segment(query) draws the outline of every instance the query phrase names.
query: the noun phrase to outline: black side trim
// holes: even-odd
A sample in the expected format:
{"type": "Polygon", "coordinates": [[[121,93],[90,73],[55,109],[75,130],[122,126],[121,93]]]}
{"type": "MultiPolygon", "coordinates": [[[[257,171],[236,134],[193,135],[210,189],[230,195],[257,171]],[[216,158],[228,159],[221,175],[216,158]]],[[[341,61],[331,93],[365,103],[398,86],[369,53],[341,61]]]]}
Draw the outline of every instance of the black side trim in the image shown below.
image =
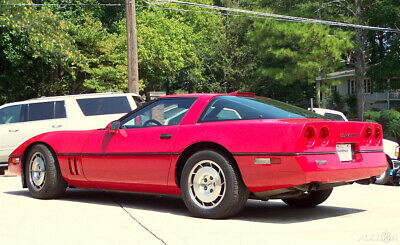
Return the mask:
{"type": "Polygon", "coordinates": [[[381,153],[385,151],[382,150],[364,150],[360,151],[355,151],[355,153],[381,153]]]}
{"type": "Polygon", "coordinates": [[[238,152],[236,153],[231,153],[235,156],[292,156],[311,155],[323,155],[332,154],[336,154],[336,152],[313,152],[295,153],[286,153],[268,152],[260,153],[242,152],[238,152]]]}
{"type": "Polygon", "coordinates": [[[9,158],[16,157],[22,157],[24,155],[20,154],[17,154],[19,155],[10,155],[9,158]]]}
{"type": "Polygon", "coordinates": [[[57,156],[98,156],[145,156],[162,155],[180,155],[180,153],[58,153],[57,156]]]}

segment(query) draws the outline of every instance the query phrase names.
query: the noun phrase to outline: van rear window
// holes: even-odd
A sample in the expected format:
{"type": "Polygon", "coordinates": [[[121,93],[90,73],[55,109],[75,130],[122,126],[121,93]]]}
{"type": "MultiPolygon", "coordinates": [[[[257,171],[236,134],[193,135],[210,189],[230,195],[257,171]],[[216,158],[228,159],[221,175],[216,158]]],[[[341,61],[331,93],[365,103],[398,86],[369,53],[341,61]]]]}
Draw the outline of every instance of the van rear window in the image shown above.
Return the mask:
{"type": "Polygon", "coordinates": [[[122,96],[120,97],[111,97],[93,98],[81,99],[77,99],[77,102],[85,116],[103,115],[110,114],[114,114],[127,113],[131,111],[131,108],[128,101],[126,97],[122,96]]]}

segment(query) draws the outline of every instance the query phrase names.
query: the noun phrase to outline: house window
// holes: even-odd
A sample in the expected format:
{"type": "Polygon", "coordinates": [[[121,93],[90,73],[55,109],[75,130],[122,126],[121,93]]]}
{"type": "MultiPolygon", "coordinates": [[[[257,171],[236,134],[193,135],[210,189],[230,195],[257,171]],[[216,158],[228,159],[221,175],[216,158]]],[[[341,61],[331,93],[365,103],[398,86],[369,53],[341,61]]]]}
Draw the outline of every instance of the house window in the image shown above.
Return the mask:
{"type": "MultiPolygon", "coordinates": [[[[372,83],[370,79],[364,79],[364,93],[367,94],[371,94],[372,92],[372,83]]],[[[348,80],[349,84],[349,94],[355,94],[356,88],[355,84],[355,80],[348,80]]]]}
{"type": "Polygon", "coordinates": [[[365,79],[364,82],[364,90],[365,94],[371,94],[372,90],[371,81],[370,79],[365,79]]]}
{"type": "Polygon", "coordinates": [[[355,94],[355,82],[356,81],[352,80],[347,81],[349,82],[349,94],[355,94]]]}
{"type": "Polygon", "coordinates": [[[330,86],[330,91],[332,95],[334,93],[337,92],[337,86],[330,86]]]}

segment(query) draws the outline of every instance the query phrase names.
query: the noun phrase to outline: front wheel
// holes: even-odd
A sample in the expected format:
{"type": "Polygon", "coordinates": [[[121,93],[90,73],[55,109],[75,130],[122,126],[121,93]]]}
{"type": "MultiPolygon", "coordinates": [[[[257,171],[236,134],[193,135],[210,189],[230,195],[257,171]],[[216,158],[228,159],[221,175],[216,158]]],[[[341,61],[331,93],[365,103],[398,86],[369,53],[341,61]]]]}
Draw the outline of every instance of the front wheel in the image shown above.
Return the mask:
{"type": "Polygon", "coordinates": [[[298,198],[282,199],[283,203],[284,202],[288,205],[294,207],[299,207],[306,208],[313,207],[322,203],[327,200],[330,195],[331,195],[333,188],[328,189],[315,191],[309,191],[309,192],[305,194],[305,196],[301,198],[298,198]]]}
{"type": "Polygon", "coordinates": [[[189,211],[195,216],[205,218],[222,218],[234,215],[240,211],[244,206],[248,198],[249,192],[242,180],[238,172],[223,154],[213,150],[203,150],[192,155],[185,164],[181,177],[181,189],[184,202],[189,211]]]}
{"type": "Polygon", "coordinates": [[[47,146],[39,144],[32,147],[27,157],[25,168],[25,176],[27,181],[27,185],[30,193],[34,198],[43,199],[48,199],[55,198],[59,197],[63,195],[65,191],[67,186],[67,182],[63,179],[58,163],[57,159],[47,146]]]}

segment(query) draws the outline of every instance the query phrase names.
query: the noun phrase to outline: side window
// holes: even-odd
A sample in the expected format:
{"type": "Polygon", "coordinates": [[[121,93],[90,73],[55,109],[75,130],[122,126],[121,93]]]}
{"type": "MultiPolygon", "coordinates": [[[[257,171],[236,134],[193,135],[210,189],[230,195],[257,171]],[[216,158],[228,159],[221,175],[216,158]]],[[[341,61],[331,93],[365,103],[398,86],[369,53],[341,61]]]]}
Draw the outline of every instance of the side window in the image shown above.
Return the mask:
{"type": "Polygon", "coordinates": [[[45,120],[54,118],[54,102],[44,102],[42,103],[33,103],[29,104],[29,121],[45,120]]]}
{"type": "Polygon", "coordinates": [[[243,104],[238,103],[237,101],[231,100],[229,98],[217,97],[211,103],[207,110],[201,117],[200,121],[203,122],[219,121],[247,119],[247,117],[251,118],[252,117],[257,117],[254,113],[254,108],[248,108],[243,104]]]}
{"type": "Polygon", "coordinates": [[[55,117],[53,117],[57,119],[62,118],[66,118],[66,114],[65,103],[64,101],[56,101],[55,104],[55,117]]]}
{"type": "Polygon", "coordinates": [[[131,108],[128,101],[127,97],[123,96],[117,97],[111,97],[93,98],[81,99],[77,99],[78,104],[85,116],[103,115],[110,114],[114,114],[127,113],[131,111],[131,108]]]}
{"type": "Polygon", "coordinates": [[[14,105],[16,106],[12,106],[6,107],[0,110],[0,124],[8,124],[20,122],[22,121],[22,112],[21,114],[22,109],[22,105],[14,105]]]}
{"type": "Polygon", "coordinates": [[[154,102],[145,107],[126,118],[121,121],[122,128],[137,128],[148,127],[161,126],[178,125],[186,114],[196,99],[194,98],[178,98],[174,99],[161,99],[154,102]]]}

